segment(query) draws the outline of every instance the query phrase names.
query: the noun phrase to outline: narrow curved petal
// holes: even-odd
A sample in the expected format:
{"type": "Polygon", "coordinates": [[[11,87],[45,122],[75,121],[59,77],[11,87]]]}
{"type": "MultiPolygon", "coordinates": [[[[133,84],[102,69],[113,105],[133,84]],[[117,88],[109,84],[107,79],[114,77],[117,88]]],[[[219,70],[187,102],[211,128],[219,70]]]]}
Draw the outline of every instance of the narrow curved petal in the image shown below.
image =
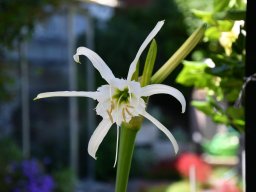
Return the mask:
{"type": "Polygon", "coordinates": [[[79,63],[79,56],[82,55],[86,56],[92,63],[94,67],[98,70],[102,77],[103,78],[109,83],[111,79],[115,78],[111,70],[99,55],[93,51],[85,47],[79,47],[77,50],[76,54],[73,57],[75,61],[79,63]]]}
{"type": "Polygon", "coordinates": [[[168,94],[173,96],[174,97],[181,103],[182,107],[182,113],[186,112],[185,111],[186,105],[186,101],[182,93],[178,90],[172,87],[166,85],[158,84],[151,84],[153,85],[148,85],[144,87],[142,87],[142,96],[150,96],[156,94],[168,94]]]}
{"type": "Polygon", "coordinates": [[[117,133],[116,137],[117,135],[116,140],[116,148],[115,157],[115,161],[113,167],[115,167],[117,162],[118,157],[119,143],[119,132],[120,128],[117,124],[117,133]]]}
{"type": "Polygon", "coordinates": [[[156,125],[158,129],[159,129],[163,132],[165,133],[165,134],[171,142],[172,143],[174,148],[175,153],[176,155],[179,149],[178,145],[176,140],[169,130],[156,119],[148,113],[145,110],[141,115],[143,116],[152,122],[152,123],[156,125]]]}
{"type": "Polygon", "coordinates": [[[95,130],[91,137],[89,141],[88,147],[88,151],[89,155],[91,155],[95,160],[96,158],[96,153],[99,147],[99,146],[108,132],[111,127],[112,124],[110,120],[108,119],[103,119],[95,130]]]}
{"type": "Polygon", "coordinates": [[[140,47],[135,57],[135,58],[132,62],[129,69],[127,80],[131,80],[132,76],[134,73],[136,69],[136,66],[141,55],[144,50],[150,42],[155,36],[159,31],[163,25],[164,23],[164,19],[163,21],[159,21],[154,28],[149,34],[140,47]]]}
{"type": "Polygon", "coordinates": [[[87,97],[91,98],[95,100],[98,98],[99,93],[97,92],[92,92],[76,91],[57,91],[55,92],[47,92],[38,94],[36,98],[34,100],[45,98],[52,97],[87,97]]]}

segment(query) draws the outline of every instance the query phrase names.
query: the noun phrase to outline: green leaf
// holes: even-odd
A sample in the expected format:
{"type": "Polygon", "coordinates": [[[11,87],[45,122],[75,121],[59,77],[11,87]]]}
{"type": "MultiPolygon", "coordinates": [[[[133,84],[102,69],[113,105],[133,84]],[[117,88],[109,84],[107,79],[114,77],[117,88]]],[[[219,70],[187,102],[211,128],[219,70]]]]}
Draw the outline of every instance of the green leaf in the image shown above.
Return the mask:
{"type": "Polygon", "coordinates": [[[229,4],[230,0],[214,0],[214,12],[219,12],[227,9],[229,4]]]}
{"type": "Polygon", "coordinates": [[[208,74],[205,73],[205,70],[207,66],[208,65],[202,62],[183,61],[183,64],[184,66],[182,70],[179,74],[176,79],[176,82],[181,84],[185,86],[194,86],[198,88],[211,87],[213,86],[212,80],[212,76],[208,74]]]}
{"type": "Polygon", "coordinates": [[[216,65],[214,68],[207,68],[206,71],[209,75],[210,74],[221,77],[225,77],[230,78],[230,77],[235,78],[242,79],[244,72],[244,63],[243,63],[236,58],[234,57],[230,57],[223,55],[212,55],[211,57],[213,61],[216,65]]]}
{"type": "Polygon", "coordinates": [[[132,77],[132,80],[138,81],[139,75],[139,69],[140,65],[139,61],[140,63],[139,59],[138,62],[136,66],[136,69],[132,77]]]}
{"type": "Polygon", "coordinates": [[[219,20],[217,21],[218,25],[217,23],[219,31],[223,32],[226,31],[230,31],[232,29],[234,22],[235,21],[225,20],[219,20]]]}
{"type": "Polygon", "coordinates": [[[192,101],[191,104],[193,106],[207,115],[211,116],[212,114],[213,116],[214,112],[212,106],[206,101],[192,101]]]}
{"type": "Polygon", "coordinates": [[[208,144],[206,148],[207,152],[213,155],[226,156],[233,156],[237,154],[237,152],[239,145],[238,141],[238,137],[237,133],[233,132],[227,132],[223,133],[220,133],[216,134],[208,144]],[[237,142],[234,142],[235,141],[237,142]]]}
{"type": "Polygon", "coordinates": [[[231,106],[227,108],[226,113],[229,117],[230,119],[230,123],[232,126],[233,127],[237,130],[241,132],[243,132],[245,127],[245,123],[244,108],[240,107],[241,108],[236,108],[231,106]]]}
{"type": "Polygon", "coordinates": [[[239,119],[234,119],[233,122],[236,126],[243,127],[242,129],[244,129],[245,124],[245,120],[239,119]]]}
{"type": "Polygon", "coordinates": [[[142,76],[140,83],[142,87],[148,85],[150,81],[152,75],[153,69],[154,66],[157,53],[157,44],[154,38],[152,41],[149,49],[148,52],[146,59],[142,76]]]}
{"type": "Polygon", "coordinates": [[[244,109],[242,108],[228,107],[226,111],[227,114],[233,118],[239,120],[243,120],[244,118],[244,109]]]}
{"type": "Polygon", "coordinates": [[[229,10],[227,11],[215,13],[213,14],[213,18],[217,20],[245,20],[246,12],[245,10],[229,10]]]}
{"type": "Polygon", "coordinates": [[[212,25],[216,24],[216,22],[213,18],[213,16],[212,18],[213,14],[211,12],[198,10],[197,9],[193,9],[190,11],[194,14],[193,15],[197,17],[203,21],[207,23],[212,25]]]}
{"type": "Polygon", "coordinates": [[[214,122],[222,124],[228,124],[229,120],[229,119],[222,109],[213,98],[209,97],[208,96],[206,101],[193,101],[191,102],[192,106],[193,106],[204,113],[211,118],[214,122]]]}
{"type": "Polygon", "coordinates": [[[219,31],[217,27],[210,27],[206,30],[205,35],[205,37],[209,39],[210,40],[218,40],[220,36],[221,32],[219,31]]]}
{"type": "Polygon", "coordinates": [[[217,123],[224,124],[228,124],[229,120],[228,117],[222,114],[215,114],[212,116],[212,120],[217,123]]]}
{"type": "Polygon", "coordinates": [[[230,102],[235,102],[238,97],[240,91],[242,87],[243,83],[242,79],[237,79],[230,77],[232,78],[222,78],[222,80],[220,84],[221,88],[224,90],[225,97],[226,95],[226,100],[230,102]]]}

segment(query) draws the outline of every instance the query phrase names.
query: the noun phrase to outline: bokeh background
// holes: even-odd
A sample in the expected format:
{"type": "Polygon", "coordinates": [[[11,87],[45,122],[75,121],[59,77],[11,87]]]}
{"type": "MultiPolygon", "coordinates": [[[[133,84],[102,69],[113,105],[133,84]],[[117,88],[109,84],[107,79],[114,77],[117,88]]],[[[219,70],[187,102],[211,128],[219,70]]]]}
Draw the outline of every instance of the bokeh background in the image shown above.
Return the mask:
{"type": "MultiPolygon", "coordinates": [[[[165,24],[156,37],[158,48],[154,71],[160,68],[182,44],[196,28],[206,22],[208,27],[202,40],[195,48],[163,83],[177,88],[184,94],[187,104],[186,113],[180,114],[181,107],[176,99],[166,96],[158,95],[151,97],[148,106],[148,111],[167,127],[174,135],[180,146],[179,154],[175,157],[173,149],[168,139],[149,122],[145,121],[136,140],[135,148],[128,191],[137,192],[181,192],[191,191],[192,174],[194,173],[198,191],[227,192],[243,191],[244,183],[244,154],[244,114],[242,88],[243,83],[245,51],[244,44],[246,33],[245,22],[246,2],[242,0],[124,0],[120,1],[60,0],[1,0],[0,5],[0,192],[19,191],[66,192],[75,191],[105,192],[114,191],[116,168],[113,168],[115,154],[116,128],[112,128],[98,150],[97,161],[93,160],[87,153],[87,143],[93,131],[101,119],[95,113],[96,103],[86,98],[55,98],[33,101],[38,93],[52,91],[77,90],[94,90],[105,83],[86,58],[81,59],[82,64],[76,64],[72,57],[79,45],[89,47],[102,57],[118,78],[126,77],[129,66],[142,42],[159,20],[165,20],[165,24]]],[[[147,48],[139,61],[143,70],[147,48]]]]}

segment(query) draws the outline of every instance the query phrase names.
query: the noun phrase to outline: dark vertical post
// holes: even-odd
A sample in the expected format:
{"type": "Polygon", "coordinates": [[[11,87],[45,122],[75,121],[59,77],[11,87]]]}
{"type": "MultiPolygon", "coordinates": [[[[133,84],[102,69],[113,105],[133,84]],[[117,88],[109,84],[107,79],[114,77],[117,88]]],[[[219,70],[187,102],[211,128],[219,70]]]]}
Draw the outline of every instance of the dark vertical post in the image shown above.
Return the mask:
{"type": "MultiPolygon", "coordinates": [[[[20,43],[19,50],[20,61],[21,69],[21,98],[22,118],[22,147],[23,157],[25,158],[29,158],[30,156],[30,125],[29,106],[29,69],[27,57],[27,43],[25,39],[22,39],[20,43]]],[[[26,32],[26,28],[23,28],[23,33],[25,37],[26,32]]]]}
{"type": "MultiPolygon", "coordinates": [[[[246,192],[254,191],[256,188],[256,182],[255,178],[256,170],[256,157],[255,153],[256,141],[256,107],[255,103],[256,99],[256,81],[251,81],[246,85],[245,98],[245,108],[246,122],[245,135],[246,157],[246,192]]],[[[255,73],[256,73],[256,52],[255,48],[256,42],[256,34],[255,19],[256,1],[252,0],[247,0],[246,27],[247,31],[246,44],[246,77],[248,77],[255,73]]]]}
{"type": "MultiPolygon", "coordinates": [[[[78,171],[79,167],[78,162],[78,147],[79,139],[78,112],[78,107],[77,98],[74,97],[69,99],[69,114],[70,126],[69,124],[70,132],[70,164],[72,171],[74,171],[75,176],[78,177],[78,171]]],[[[75,64],[73,60],[74,48],[75,41],[74,26],[74,22],[75,8],[74,6],[70,4],[67,11],[67,22],[68,44],[68,54],[69,76],[69,88],[72,92],[73,91],[77,90],[77,73],[76,62],[75,64]]]]}
{"type": "MultiPolygon", "coordinates": [[[[86,28],[85,34],[86,36],[86,47],[90,48],[90,49],[94,50],[94,27],[93,18],[90,13],[90,10],[87,10],[85,17],[87,23],[86,28]]],[[[92,134],[96,127],[95,111],[91,110],[95,107],[95,101],[91,99],[88,99],[87,116],[88,122],[87,120],[88,140],[89,140],[92,134]]],[[[95,70],[93,66],[90,62],[91,61],[87,60],[88,64],[86,66],[86,75],[87,89],[88,91],[92,91],[96,90],[95,87],[95,70]]],[[[87,176],[89,180],[93,180],[95,176],[94,177],[95,171],[95,160],[88,156],[88,165],[87,163],[88,174],[87,176]]]]}

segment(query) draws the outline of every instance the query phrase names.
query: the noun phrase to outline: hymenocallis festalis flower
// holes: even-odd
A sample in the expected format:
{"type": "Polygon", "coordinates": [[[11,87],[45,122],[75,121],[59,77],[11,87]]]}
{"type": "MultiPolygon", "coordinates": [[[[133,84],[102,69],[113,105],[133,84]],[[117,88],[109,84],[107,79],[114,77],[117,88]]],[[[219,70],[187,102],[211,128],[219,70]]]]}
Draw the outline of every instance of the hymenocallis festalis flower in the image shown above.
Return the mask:
{"type": "Polygon", "coordinates": [[[85,47],[79,47],[74,57],[74,60],[79,63],[79,56],[83,55],[87,57],[99,72],[102,78],[106,80],[107,84],[100,87],[95,92],[77,91],[67,91],[49,92],[38,94],[35,99],[38,99],[50,97],[88,97],[98,101],[95,112],[103,118],[94,132],[91,137],[88,146],[88,152],[92,157],[96,159],[96,153],[99,146],[113,124],[116,124],[118,128],[123,123],[129,123],[133,117],[143,116],[154,124],[160,130],[166,135],[173,145],[176,154],[178,151],[178,145],[174,137],[168,129],[146,111],[147,104],[145,98],[157,94],[167,94],[176,98],[181,104],[181,109],[182,113],[185,112],[186,102],[184,97],[181,92],[174,88],[163,84],[154,84],[143,86],[141,86],[140,82],[132,79],[135,72],[138,61],[143,51],[159,31],[165,22],[160,20],[149,34],[140,47],[136,55],[129,68],[128,74],[126,79],[120,79],[115,77],[110,69],[100,56],[91,50],[85,47]]]}

